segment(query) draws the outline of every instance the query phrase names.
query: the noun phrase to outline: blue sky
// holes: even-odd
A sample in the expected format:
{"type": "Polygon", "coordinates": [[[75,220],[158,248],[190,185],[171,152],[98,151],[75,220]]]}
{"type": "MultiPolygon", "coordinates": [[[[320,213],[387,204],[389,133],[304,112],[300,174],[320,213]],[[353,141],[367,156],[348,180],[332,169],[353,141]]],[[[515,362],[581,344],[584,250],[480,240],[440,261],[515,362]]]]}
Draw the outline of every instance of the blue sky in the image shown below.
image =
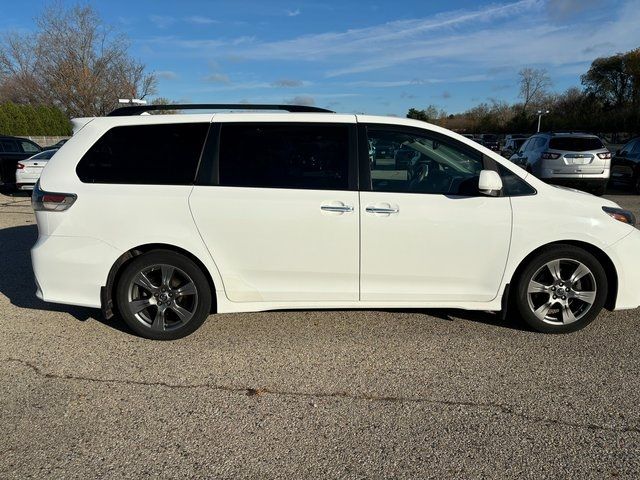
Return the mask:
{"type": "MultiPolygon", "coordinates": [[[[131,37],[131,52],[159,76],[159,95],[184,102],[288,102],[312,104],[344,112],[404,115],[409,107],[423,108],[432,103],[450,112],[459,112],[491,98],[513,101],[517,98],[517,71],[526,66],[547,69],[558,92],[579,83],[579,78],[595,57],[640,47],[640,0],[526,0],[498,2],[405,0],[360,2],[340,1],[215,1],[117,0],[91,2],[105,20],[131,37]]],[[[15,2],[3,1],[0,31],[32,29],[33,18],[46,2],[29,0],[15,2]]]]}

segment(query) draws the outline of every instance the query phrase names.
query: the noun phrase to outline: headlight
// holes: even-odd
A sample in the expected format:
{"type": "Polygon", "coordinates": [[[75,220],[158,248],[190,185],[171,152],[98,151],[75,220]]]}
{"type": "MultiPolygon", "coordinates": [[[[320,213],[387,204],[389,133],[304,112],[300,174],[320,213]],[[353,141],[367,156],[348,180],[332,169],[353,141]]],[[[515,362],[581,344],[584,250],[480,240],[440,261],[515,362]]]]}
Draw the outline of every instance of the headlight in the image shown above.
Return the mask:
{"type": "Polygon", "coordinates": [[[636,222],[635,215],[630,211],[618,208],[602,206],[602,210],[616,220],[634,226],[636,222]]]}

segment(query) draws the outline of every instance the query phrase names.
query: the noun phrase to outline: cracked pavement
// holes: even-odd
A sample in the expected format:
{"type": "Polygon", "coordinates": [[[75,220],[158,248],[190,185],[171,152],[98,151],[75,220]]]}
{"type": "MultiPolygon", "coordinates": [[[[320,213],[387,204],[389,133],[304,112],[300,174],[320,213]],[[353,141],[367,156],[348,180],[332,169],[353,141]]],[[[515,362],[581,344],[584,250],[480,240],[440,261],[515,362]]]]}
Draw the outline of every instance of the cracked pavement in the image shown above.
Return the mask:
{"type": "MultiPolygon", "coordinates": [[[[640,476],[639,311],[604,312],[591,326],[572,335],[553,336],[531,333],[488,313],[451,311],[296,311],[214,315],[191,337],[173,342],[152,342],[133,336],[120,321],[103,321],[96,310],[47,304],[36,300],[28,251],[38,235],[27,197],[0,196],[0,426],[0,478],[58,477],[137,478],[143,476],[237,478],[469,478],[599,478],[640,476]]],[[[640,196],[616,195],[611,198],[640,216],[640,196]]]]}

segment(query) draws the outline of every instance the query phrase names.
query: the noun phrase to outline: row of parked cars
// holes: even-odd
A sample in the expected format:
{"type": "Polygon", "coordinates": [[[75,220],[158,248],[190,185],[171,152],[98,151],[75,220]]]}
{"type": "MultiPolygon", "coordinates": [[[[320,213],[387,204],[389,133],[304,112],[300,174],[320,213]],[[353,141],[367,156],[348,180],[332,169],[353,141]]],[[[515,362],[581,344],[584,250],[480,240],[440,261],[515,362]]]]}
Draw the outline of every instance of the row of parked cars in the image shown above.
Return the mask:
{"type": "Polygon", "coordinates": [[[0,186],[22,190],[29,190],[33,188],[47,162],[67,140],[65,139],[61,140],[54,145],[43,147],[28,139],[10,136],[0,136],[0,186]]]}
{"type": "Polygon", "coordinates": [[[495,151],[499,151],[501,155],[548,183],[568,185],[599,195],[605,194],[609,182],[621,183],[633,188],[636,193],[640,193],[640,138],[634,138],[612,153],[598,136],[580,132],[541,132],[530,136],[521,134],[506,135],[502,144],[497,135],[487,134],[475,135],[465,134],[465,136],[495,151]]]}

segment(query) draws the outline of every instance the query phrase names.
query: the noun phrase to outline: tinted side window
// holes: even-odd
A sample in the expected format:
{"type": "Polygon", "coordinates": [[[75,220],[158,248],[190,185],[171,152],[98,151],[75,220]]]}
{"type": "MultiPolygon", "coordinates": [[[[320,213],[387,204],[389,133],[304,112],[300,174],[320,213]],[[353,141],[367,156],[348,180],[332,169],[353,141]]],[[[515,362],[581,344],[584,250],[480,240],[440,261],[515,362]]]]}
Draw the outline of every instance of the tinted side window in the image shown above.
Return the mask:
{"type": "Polygon", "coordinates": [[[633,152],[635,147],[635,146],[640,144],[640,142],[636,142],[635,140],[631,140],[621,148],[620,153],[623,156],[627,155],[633,152]]]}
{"type": "Polygon", "coordinates": [[[15,140],[7,139],[5,140],[0,140],[0,143],[3,151],[9,153],[19,153],[20,151],[17,143],[15,140]]]}
{"type": "Polygon", "coordinates": [[[26,153],[36,153],[40,151],[40,149],[34,144],[28,141],[24,140],[19,142],[22,148],[22,151],[26,153]]]}
{"type": "Polygon", "coordinates": [[[373,152],[370,156],[370,166],[371,186],[374,191],[460,195],[473,196],[478,194],[478,176],[483,167],[483,158],[481,153],[471,148],[426,132],[422,134],[372,128],[368,128],[368,135],[374,146],[373,152]]]}
{"type": "Polygon", "coordinates": [[[228,124],[221,125],[219,157],[219,184],[223,186],[234,186],[276,188],[348,190],[349,143],[349,125],[311,124],[246,123],[228,124]]]}
{"type": "Polygon", "coordinates": [[[502,165],[498,164],[498,170],[503,182],[503,193],[507,196],[519,196],[532,195],[536,194],[536,190],[514,173],[502,165]]]}
{"type": "Polygon", "coordinates": [[[189,184],[193,182],[206,135],[209,127],[209,123],[193,123],[187,124],[142,125],[115,127],[106,132],[88,151],[80,161],[76,169],[77,174],[81,181],[87,183],[152,184],[189,184]]]}
{"type": "Polygon", "coordinates": [[[540,137],[534,137],[536,138],[532,138],[528,145],[528,150],[530,151],[534,151],[540,149],[540,148],[544,142],[544,139],[540,137]]]}

